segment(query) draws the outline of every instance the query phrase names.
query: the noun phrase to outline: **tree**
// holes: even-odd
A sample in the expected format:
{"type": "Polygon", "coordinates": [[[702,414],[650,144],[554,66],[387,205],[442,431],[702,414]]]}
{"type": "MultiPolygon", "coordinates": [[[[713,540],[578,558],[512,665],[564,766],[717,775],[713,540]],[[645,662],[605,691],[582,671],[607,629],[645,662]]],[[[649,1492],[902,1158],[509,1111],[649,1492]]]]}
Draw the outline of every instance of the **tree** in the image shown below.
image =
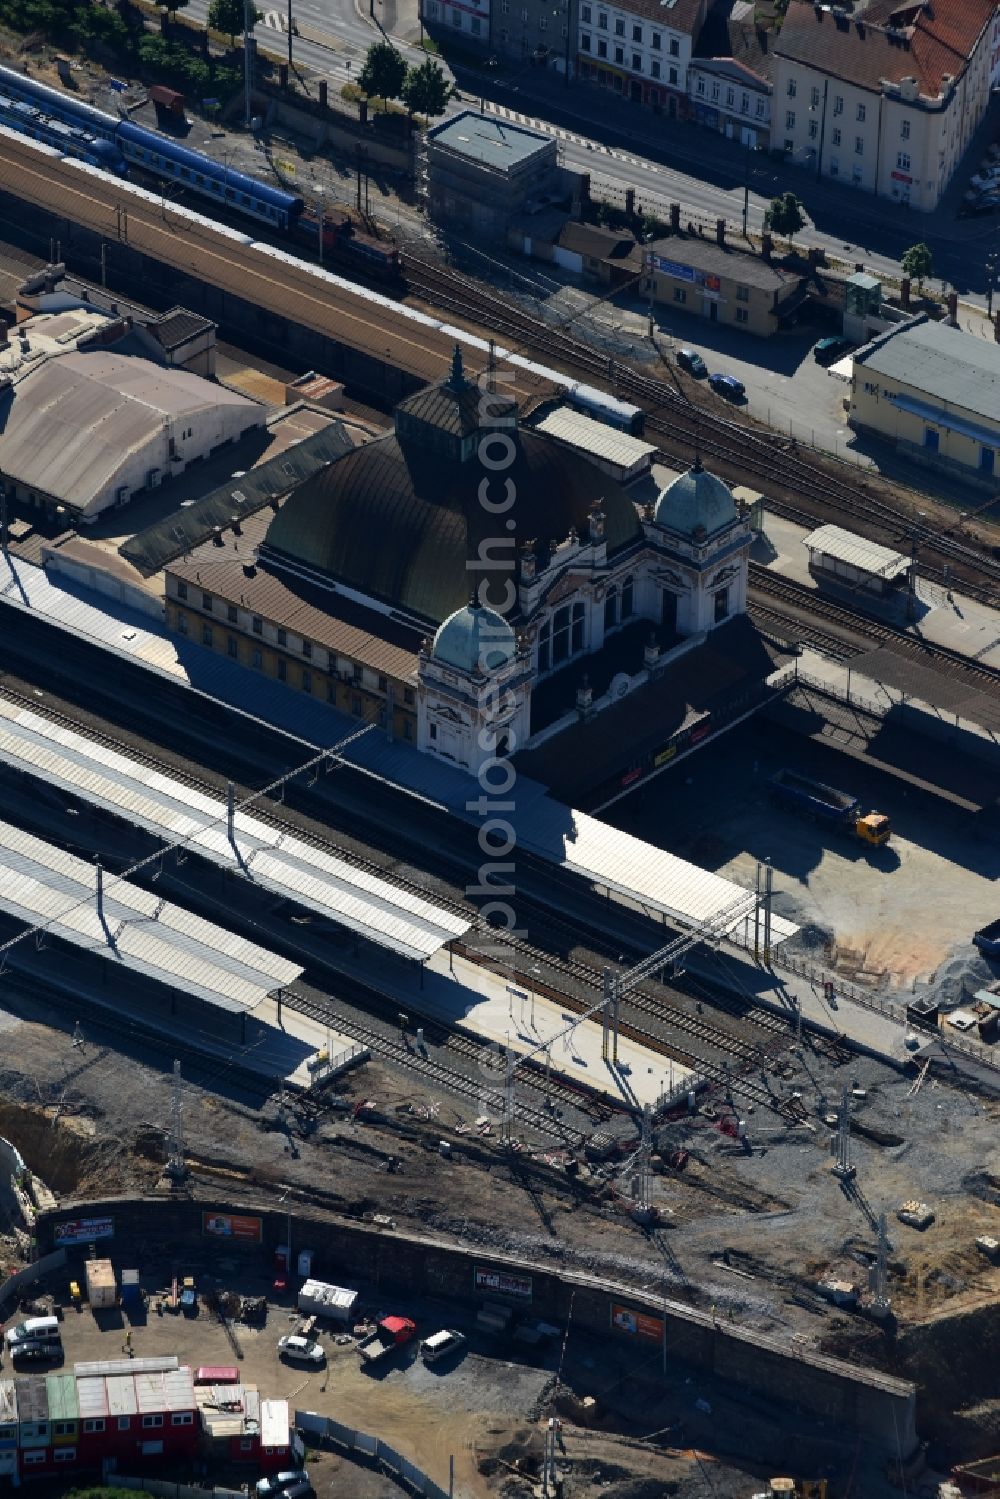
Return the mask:
{"type": "Polygon", "coordinates": [[[207,19],[210,28],[230,37],[230,47],[235,45],[236,34],[243,32],[246,25],[254,26],[264,15],[253,3],[245,4],[243,0],[210,0],[207,19]]]}
{"type": "Polygon", "coordinates": [[[394,99],[399,97],[406,79],[407,67],[402,55],[388,42],[377,42],[370,46],[358,77],[358,83],[365,94],[372,98],[394,99]]]}
{"type": "Polygon", "coordinates": [[[901,268],[906,277],[917,280],[919,290],[922,292],[923,282],[933,274],[933,257],[932,252],[926,243],[920,242],[910,247],[903,255],[901,259],[901,268]]]}
{"type": "Polygon", "coordinates": [[[801,203],[793,192],[789,191],[773,199],[765,217],[766,225],[776,233],[786,235],[791,245],[794,234],[804,228],[806,222],[801,203]]]}
{"type": "Polygon", "coordinates": [[[408,69],[402,89],[402,98],[411,116],[416,112],[428,117],[444,114],[451,92],[451,85],[438,63],[429,58],[418,66],[408,69]]]}

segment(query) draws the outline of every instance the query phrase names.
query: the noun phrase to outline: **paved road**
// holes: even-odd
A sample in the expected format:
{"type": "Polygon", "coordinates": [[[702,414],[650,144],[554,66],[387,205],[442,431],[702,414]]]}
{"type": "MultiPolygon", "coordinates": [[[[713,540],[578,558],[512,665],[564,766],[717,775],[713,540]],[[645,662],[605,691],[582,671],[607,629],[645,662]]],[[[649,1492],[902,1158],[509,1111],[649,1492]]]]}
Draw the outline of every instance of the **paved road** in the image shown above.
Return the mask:
{"type": "MultiPolygon", "coordinates": [[[[748,187],[748,227],[759,231],[769,200],[788,187],[801,196],[812,224],[797,237],[802,244],[819,244],[850,262],[861,261],[876,274],[899,276],[899,255],[917,240],[925,239],[935,255],[935,278],[944,277],[972,302],[984,303],[986,255],[991,246],[1000,244],[1000,220],[956,221],[954,212],[965,174],[950,189],[944,208],[930,216],[875,200],[824,179],[821,184],[805,171],[763,152],[748,155],[742,147],[692,124],[659,118],[617,98],[600,95],[600,126],[594,118],[595,97],[585,85],[566,86],[559,76],[536,68],[481,70],[458,64],[453,71],[461,97],[449,106],[449,115],[476,104],[492,113],[528,121],[534,128],[559,137],[565,164],[590,173],[597,188],[609,183],[620,193],[635,186],[638,202],[654,209],[676,199],[688,216],[741,222],[745,182],[748,187]]],[[[336,88],[357,75],[368,46],[379,37],[383,0],[368,0],[376,15],[365,9],[366,0],[295,0],[294,61],[302,68],[328,77],[336,88]]],[[[283,58],[287,52],[286,8],[268,9],[256,32],[259,45],[283,58]]],[[[410,63],[422,60],[425,53],[396,36],[394,42],[410,63]]],[[[1000,127],[1000,102],[981,133],[984,144],[1000,127]]],[[[208,0],[191,0],[187,14],[204,20],[208,0]]],[[[975,142],[968,159],[974,164],[983,148],[975,142]]]]}

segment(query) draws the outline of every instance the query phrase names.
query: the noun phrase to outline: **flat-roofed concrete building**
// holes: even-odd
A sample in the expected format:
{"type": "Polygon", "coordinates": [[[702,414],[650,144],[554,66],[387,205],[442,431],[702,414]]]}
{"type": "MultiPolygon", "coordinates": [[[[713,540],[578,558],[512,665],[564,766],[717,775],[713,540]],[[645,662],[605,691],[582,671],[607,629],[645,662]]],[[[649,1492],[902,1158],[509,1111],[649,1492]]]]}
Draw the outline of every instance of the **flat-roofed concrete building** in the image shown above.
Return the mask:
{"type": "Polygon", "coordinates": [[[955,471],[995,488],[1000,480],[1000,346],[924,317],[880,335],[853,355],[850,426],[882,436],[911,457],[955,471]]]}
{"type": "Polygon", "coordinates": [[[500,119],[467,111],[432,128],[425,136],[425,183],[429,212],[433,218],[449,221],[482,236],[506,235],[514,218],[531,214],[561,202],[569,202],[579,190],[580,176],[559,167],[556,140],[500,119]]]}

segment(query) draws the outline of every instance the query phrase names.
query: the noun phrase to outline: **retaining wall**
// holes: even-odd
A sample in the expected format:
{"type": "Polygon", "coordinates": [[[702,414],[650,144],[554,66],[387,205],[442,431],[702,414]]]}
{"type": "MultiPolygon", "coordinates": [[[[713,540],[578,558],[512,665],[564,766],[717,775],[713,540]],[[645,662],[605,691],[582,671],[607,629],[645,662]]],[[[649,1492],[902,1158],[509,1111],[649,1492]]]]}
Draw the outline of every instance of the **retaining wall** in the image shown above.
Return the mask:
{"type": "MultiPolygon", "coordinates": [[[[313,1275],[342,1284],[361,1280],[476,1306],[485,1299],[507,1301],[520,1312],[631,1344],[639,1355],[657,1352],[665,1336],[671,1363],[684,1362],[723,1380],[747,1387],[756,1397],[776,1400],[870,1437],[891,1456],[908,1455],[916,1446],[914,1385],[791,1345],[789,1341],[718,1323],[713,1315],[678,1303],[650,1298],[625,1285],[578,1273],[541,1267],[533,1263],[331,1217],[298,1215],[293,1226],[293,1243],[314,1249],[313,1275]]],[[[264,1207],[144,1198],[76,1202],[40,1216],[37,1230],[40,1250],[52,1247],[58,1222],[87,1217],[113,1218],[114,1234],[105,1247],[114,1259],[140,1239],[160,1254],[198,1242],[205,1252],[235,1253],[242,1245],[237,1238],[205,1239],[202,1233],[203,1214],[260,1218],[260,1242],[248,1241],[244,1246],[250,1254],[268,1253],[287,1240],[287,1214],[264,1207]]]]}

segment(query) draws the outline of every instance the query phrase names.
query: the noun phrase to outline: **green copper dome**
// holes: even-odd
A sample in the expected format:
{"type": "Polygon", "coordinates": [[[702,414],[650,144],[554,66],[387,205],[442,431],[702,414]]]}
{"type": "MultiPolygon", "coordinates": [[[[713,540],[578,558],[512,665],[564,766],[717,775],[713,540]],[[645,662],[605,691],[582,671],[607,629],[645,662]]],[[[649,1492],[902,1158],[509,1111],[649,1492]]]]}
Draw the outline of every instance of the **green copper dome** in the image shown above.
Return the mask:
{"type": "Polygon", "coordinates": [[[682,535],[689,540],[695,540],[703,530],[705,540],[725,529],[738,519],[738,511],[731,491],[723,481],[703,468],[697,459],[692,469],[677,478],[662,491],[656,506],[654,520],[657,525],[682,535]]]}
{"type": "Polygon", "coordinates": [[[514,658],[517,646],[514,632],[500,614],[493,610],[476,604],[470,604],[453,613],[438,629],[433,640],[432,654],[435,659],[469,674],[494,672],[514,658]]]}

